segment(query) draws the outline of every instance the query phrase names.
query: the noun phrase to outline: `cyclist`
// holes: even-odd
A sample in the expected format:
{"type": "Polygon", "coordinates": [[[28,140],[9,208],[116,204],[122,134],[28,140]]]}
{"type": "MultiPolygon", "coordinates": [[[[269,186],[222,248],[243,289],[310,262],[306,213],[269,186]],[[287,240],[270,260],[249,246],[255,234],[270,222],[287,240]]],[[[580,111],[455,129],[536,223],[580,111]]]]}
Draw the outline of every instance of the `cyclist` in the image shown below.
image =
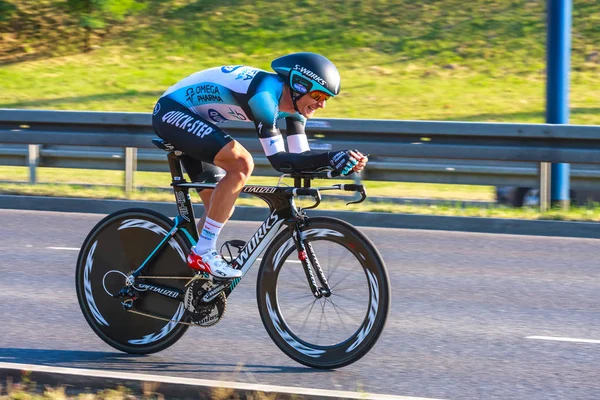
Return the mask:
{"type": "Polygon", "coordinates": [[[217,184],[214,190],[201,190],[200,195],[206,210],[198,225],[200,237],[188,257],[188,263],[191,268],[209,273],[216,277],[231,278],[241,277],[242,272],[229,266],[221,257],[216,249],[218,236],[223,226],[232,214],[235,202],[255,167],[249,151],[216,124],[229,120],[254,122],[260,142],[269,161],[276,170],[283,172],[310,170],[330,166],[343,175],[361,171],[369,160],[357,150],[344,150],[322,153],[310,151],[305,129],[306,120],[314,115],[315,111],[325,107],[326,101],[340,92],[340,75],[332,62],[319,54],[304,52],[285,55],[272,61],[271,66],[276,73],[272,73],[248,66],[237,65],[212,68],[194,73],[169,88],[158,101],[153,112],[153,126],[157,135],[185,153],[182,162],[188,174],[193,181],[217,184]],[[283,117],[286,121],[287,152],[280,132],[275,122],[283,117]]]}

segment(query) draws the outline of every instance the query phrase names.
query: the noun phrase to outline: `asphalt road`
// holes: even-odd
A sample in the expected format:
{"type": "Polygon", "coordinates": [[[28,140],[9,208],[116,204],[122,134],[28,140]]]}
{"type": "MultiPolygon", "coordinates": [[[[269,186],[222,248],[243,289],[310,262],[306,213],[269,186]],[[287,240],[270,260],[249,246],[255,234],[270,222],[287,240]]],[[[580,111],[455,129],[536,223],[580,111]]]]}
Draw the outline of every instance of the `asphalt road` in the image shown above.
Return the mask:
{"type": "MultiPolygon", "coordinates": [[[[92,332],[79,310],[74,287],[74,270],[79,247],[88,232],[103,215],[10,210],[0,210],[0,361],[145,373],[219,380],[448,399],[599,399],[600,393],[600,240],[432,231],[366,228],[362,229],[379,248],[388,266],[393,291],[392,308],[384,333],[372,351],[357,363],[335,371],[311,370],[287,358],[272,342],[263,327],[256,307],[255,290],[256,265],[229,299],[227,313],[220,323],[209,329],[193,328],[173,347],[151,356],[131,356],[111,349],[92,332]]],[[[224,239],[249,237],[260,224],[252,222],[231,222],[221,235],[224,239]]]]}

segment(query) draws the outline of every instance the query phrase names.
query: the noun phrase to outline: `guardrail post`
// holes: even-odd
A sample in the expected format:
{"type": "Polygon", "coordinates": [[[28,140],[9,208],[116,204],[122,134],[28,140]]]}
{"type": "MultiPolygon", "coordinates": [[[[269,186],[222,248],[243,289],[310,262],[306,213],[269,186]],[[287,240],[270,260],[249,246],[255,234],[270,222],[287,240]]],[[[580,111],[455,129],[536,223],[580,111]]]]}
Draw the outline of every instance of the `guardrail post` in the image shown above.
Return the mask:
{"type": "Polygon", "coordinates": [[[126,147],[125,150],[125,193],[129,194],[133,192],[135,188],[134,183],[134,175],[137,168],[137,148],[130,147],[126,147]]]}
{"type": "Polygon", "coordinates": [[[39,163],[39,149],[40,145],[32,144],[28,144],[28,163],[30,172],[29,181],[30,184],[35,184],[37,181],[36,172],[36,168],[39,163]]]}
{"type": "Polygon", "coordinates": [[[539,167],[540,189],[539,193],[540,205],[540,211],[545,212],[549,210],[551,202],[551,179],[552,163],[543,162],[539,163],[539,167]]]}

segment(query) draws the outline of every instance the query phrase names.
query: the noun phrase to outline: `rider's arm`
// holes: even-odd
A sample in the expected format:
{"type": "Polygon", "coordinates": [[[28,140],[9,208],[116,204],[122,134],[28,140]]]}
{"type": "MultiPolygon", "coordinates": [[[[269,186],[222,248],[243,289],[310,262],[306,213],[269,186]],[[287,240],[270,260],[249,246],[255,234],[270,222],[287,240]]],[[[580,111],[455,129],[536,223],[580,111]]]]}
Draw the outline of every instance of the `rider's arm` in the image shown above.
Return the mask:
{"type": "Polygon", "coordinates": [[[328,166],[330,157],[327,152],[323,153],[305,152],[301,153],[286,153],[283,138],[279,129],[270,122],[263,121],[257,122],[255,121],[257,132],[265,153],[272,166],[278,171],[283,172],[313,170],[322,167],[328,166]]]}
{"type": "Polygon", "coordinates": [[[299,116],[295,117],[286,117],[286,135],[289,153],[303,153],[311,150],[310,149],[305,131],[306,118],[299,116]]]}
{"type": "Polygon", "coordinates": [[[277,95],[272,90],[268,90],[268,82],[264,81],[265,91],[260,87],[248,102],[254,116],[254,121],[261,144],[266,155],[272,166],[280,172],[307,171],[329,166],[337,166],[340,162],[333,159],[338,152],[330,152],[318,153],[310,151],[304,130],[304,117],[288,117],[288,136],[298,136],[287,142],[291,153],[286,152],[282,135],[276,124],[276,119],[279,114],[277,95]]]}
{"type": "Polygon", "coordinates": [[[292,153],[280,152],[267,157],[274,168],[281,172],[290,172],[294,171],[298,172],[303,171],[312,171],[322,167],[329,166],[329,155],[327,152],[323,153],[311,153],[313,152],[299,154],[297,153],[292,153]]]}
{"type": "Polygon", "coordinates": [[[329,153],[317,153],[309,152],[308,142],[304,132],[304,122],[295,118],[288,118],[288,120],[298,120],[301,125],[293,121],[288,126],[287,132],[288,136],[299,136],[288,143],[289,147],[291,142],[290,154],[286,152],[283,136],[275,124],[279,112],[277,98],[269,91],[258,91],[250,100],[248,104],[251,108],[254,116],[254,121],[259,139],[266,155],[272,166],[277,170],[281,172],[301,171],[312,170],[329,165],[329,153]]]}

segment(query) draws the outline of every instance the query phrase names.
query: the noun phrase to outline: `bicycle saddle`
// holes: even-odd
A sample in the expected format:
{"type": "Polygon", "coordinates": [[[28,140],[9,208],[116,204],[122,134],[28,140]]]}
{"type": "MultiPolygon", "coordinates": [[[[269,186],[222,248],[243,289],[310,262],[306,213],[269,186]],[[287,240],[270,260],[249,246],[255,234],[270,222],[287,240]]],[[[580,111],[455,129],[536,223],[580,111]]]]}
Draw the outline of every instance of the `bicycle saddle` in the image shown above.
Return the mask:
{"type": "Polygon", "coordinates": [[[155,138],[151,140],[153,144],[160,149],[170,152],[178,150],[172,145],[172,144],[160,138],[155,138]]]}

